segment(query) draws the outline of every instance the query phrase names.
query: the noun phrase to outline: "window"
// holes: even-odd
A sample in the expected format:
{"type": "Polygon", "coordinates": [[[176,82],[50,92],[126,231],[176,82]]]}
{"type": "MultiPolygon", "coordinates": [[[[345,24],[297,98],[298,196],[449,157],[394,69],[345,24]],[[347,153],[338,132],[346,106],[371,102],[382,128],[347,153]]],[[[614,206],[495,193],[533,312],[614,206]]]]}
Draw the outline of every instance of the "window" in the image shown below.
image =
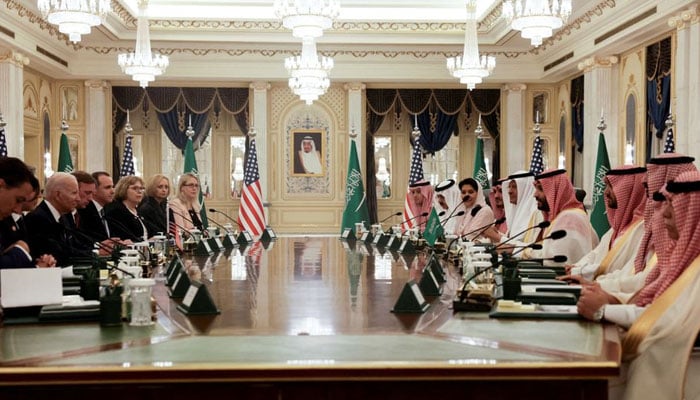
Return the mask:
{"type": "Polygon", "coordinates": [[[240,197],[244,178],[244,168],[245,146],[245,136],[230,136],[230,166],[229,170],[231,171],[230,190],[231,197],[235,199],[240,197]]]}
{"type": "Polygon", "coordinates": [[[374,139],[376,175],[376,191],[378,199],[387,199],[391,197],[391,180],[392,163],[391,152],[391,137],[375,137],[374,139]]]}
{"type": "Polygon", "coordinates": [[[458,170],[459,144],[459,137],[453,135],[445,147],[433,155],[428,155],[423,164],[425,179],[429,181],[434,185],[448,179],[453,179],[457,180],[460,178],[458,170]]]}

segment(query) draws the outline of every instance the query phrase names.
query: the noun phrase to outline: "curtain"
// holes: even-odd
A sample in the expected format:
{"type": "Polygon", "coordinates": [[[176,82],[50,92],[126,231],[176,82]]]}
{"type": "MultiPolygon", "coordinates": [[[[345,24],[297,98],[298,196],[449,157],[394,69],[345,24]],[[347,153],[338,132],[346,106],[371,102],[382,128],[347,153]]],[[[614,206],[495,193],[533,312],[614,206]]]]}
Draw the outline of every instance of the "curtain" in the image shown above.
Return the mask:
{"type": "Polygon", "coordinates": [[[157,112],[158,119],[166,135],[177,148],[184,151],[188,138],[186,132],[189,123],[191,122],[194,132],[192,139],[194,148],[196,151],[205,140],[211,127],[206,113],[198,114],[193,112],[188,107],[184,112],[179,112],[177,108],[173,108],[169,111],[165,112],[157,112]]]}
{"type": "Polygon", "coordinates": [[[445,147],[451,137],[456,130],[458,114],[450,115],[445,114],[439,109],[433,111],[428,108],[417,116],[418,126],[421,132],[420,143],[424,152],[433,155],[438,151],[445,147]]]}
{"type": "Polygon", "coordinates": [[[646,68],[647,88],[647,118],[646,149],[647,159],[651,158],[653,150],[652,145],[654,138],[662,138],[665,128],[665,122],[668,116],[670,108],[671,64],[671,38],[669,37],[647,47],[646,68]]]}
{"type": "Polygon", "coordinates": [[[571,91],[570,100],[572,107],[572,135],[573,139],[576,144],[578,152],[583,152],[584,119],[584,76],[582,75],[571,80],[571,91]]]}

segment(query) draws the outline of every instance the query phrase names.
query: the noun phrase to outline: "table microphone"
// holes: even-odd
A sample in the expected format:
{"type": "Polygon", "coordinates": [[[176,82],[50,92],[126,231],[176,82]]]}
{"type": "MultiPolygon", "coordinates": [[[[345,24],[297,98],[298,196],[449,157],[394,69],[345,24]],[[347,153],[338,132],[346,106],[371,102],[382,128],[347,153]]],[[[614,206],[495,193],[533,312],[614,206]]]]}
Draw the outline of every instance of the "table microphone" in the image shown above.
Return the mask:
{"type": "MultiPolygon", "coordinates": [[[[532,243],[538,243],[548,239],[557,240],[562,238],[566,236],[567,232],[563,230],[557,230],[555,231],[554,231],[549,235],[541,239],[534,242],[532,243]]],[[[526,249],[527,247],[523,248],[522,248],[517,251],[512,253],[511,256],[518,254],[526,249]]]]}
{"type": "MultiPolygon", "coordinates": [[[[381,224],[391,218],[397,216],[401,216],[403,213],[399,211],[393,214],[392,214],[380,221],[379,220],[379,224],[381,224]]],[[[214,212],[214,210],[210,209],[210,211],[214,212]]]]}
{"type": "Polygon", "coordinates": [[[500,243],[496,246],[494,250],[497,250],[504,245],[530,230],[537,229],[535,228],[545,229],[549,227],[551,223],[550,221],[542,221],[537,225],[529,227],[525,229],[517,234],[512,236],[506,240],[500,243]]]}
{"type": "MultiPolygon", "coordinates": [[[[192,224],[195,230],[196,229],[197,229],[196,225],[191,219],[184,215],[178,212],[171,208],[170,211],[171,211],[176,215],[180,216],[184,220],[192,224]]],[[[209,237],[208,231],[203,229],[202,233],[203,237],[209,237]]],[[[183,228],[178,225],[179,229],[183,229],[183,228]]],[[[172,222],[177,225],[174,221],[172,222]]]]}
{"type": "MultiPolygon", "coordinates": [[[[556,256],[545,258],[541,258],[529,260],[527,261],[539,261],[537,262],[546,261],[553,261],[557,263],[562,263],[567,261],[568,257],[564,255],[556,255],[556,256]]],[[[492,265],[477,272],[465,281],[464,285],[462,286],[462,290],[464,290],[469,282],[470,282],[487,271],[494,269],[498,264],[492,265]]]]}
{"type": "Polygon", "coordinates": [[[425,213],[420,214],[408,219],[401,222],[401,224],[404,224],[413,220],[420,217],[425,217],[429,215],[429,213],[427,212],[423,212],[425,213]]]}
{"type": "Polygon", "coordinates": [[[461,235],[461,238],[463,238],[477,232],[479,232],[479,235],[477,235],[477,237],[487,229],[492,226],[497,225],[499,225],[506,221],[506,217],[502,217],[490,223],[471,231],[461,235]]]}
{"type": "Polygon", "coordinates": [[[228,219],[236,223],[238,227],[239,230],[243,230],[242,225],[239,221],[231,217],[225,213],[212,208],[208,208],[209,212],[222,214],[224,216],[228,219]]]}
{"type": "Polygon", "coordinates": [[[441,221],[441,224],[444,226],[445,223],[450,219],[454,217],[456,217],[463,216],[466,212],[463,210],[462,210],[457,213],[453,215],[449,215],[448,217],[441,221]]]}

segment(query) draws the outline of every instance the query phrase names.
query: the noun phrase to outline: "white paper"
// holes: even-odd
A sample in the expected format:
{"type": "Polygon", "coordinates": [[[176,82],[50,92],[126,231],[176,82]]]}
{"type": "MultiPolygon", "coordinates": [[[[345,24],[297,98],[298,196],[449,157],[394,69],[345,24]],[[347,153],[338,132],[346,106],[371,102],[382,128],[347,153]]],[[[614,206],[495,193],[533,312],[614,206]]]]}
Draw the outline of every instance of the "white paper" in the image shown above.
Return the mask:
{"type": "Polygon", "coordinates": [[[5,308],[57,304],[62,304],[63,300],[62,280],[61,276],[62,272],[61,268],[14,268],[0,270],[0,305],[5,308]]]}

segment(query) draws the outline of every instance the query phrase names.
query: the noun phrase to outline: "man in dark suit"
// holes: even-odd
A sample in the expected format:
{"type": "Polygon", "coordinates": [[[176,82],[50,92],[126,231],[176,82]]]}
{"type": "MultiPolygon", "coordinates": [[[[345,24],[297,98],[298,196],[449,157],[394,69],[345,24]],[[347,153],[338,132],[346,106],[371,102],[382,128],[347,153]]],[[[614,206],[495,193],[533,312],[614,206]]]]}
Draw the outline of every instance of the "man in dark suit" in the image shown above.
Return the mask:
{"type": "MultiPolygon", "coordinates": [[[[12,157],[0,158],[0,219],[12,218],[13,212],[18,214],[22,212],[22,207],[27,200],[33,196],[34,188],[38,188],[38,182],[30,170],[21,160],[12,157]]],[[[44,267],[50,267],[55,265],[55,261],[52,256],[40,255],[35,263],[31,257],[27,243],[23,240],[17,240],[10,242],[8,238],[0,236],[0,268],[31,267],[37,266],[44,267]]]]}
{"type": "Polygon", "coordinates": [[[78,207],[78,212],[80,220],[80,230],[84,232],[97,241],[103,241],[110,238],[109,226],[107,222],[104,218],[104,207],[113,201],[114,193],[114,187],[111,176],[108,173],[100,171],[92,174],[95,185],[94,193],[83,208],[78,207]]]}
{"type": "Polygon", "coordinates": [[[79,197],[78,192],[78,184],[75,177],[67,173],[58,172],[53,174],[47,182],[45,190],[45,199],[30,213],[25,216],[28,233],[28,239],[32,255],[47,254],[53,255],[60,266],[69,265],[71,257],[90,257],[92,252],[92,241],[76,236],[74,230],[65,215],[71,213],[77,206],[79,197]]]}

